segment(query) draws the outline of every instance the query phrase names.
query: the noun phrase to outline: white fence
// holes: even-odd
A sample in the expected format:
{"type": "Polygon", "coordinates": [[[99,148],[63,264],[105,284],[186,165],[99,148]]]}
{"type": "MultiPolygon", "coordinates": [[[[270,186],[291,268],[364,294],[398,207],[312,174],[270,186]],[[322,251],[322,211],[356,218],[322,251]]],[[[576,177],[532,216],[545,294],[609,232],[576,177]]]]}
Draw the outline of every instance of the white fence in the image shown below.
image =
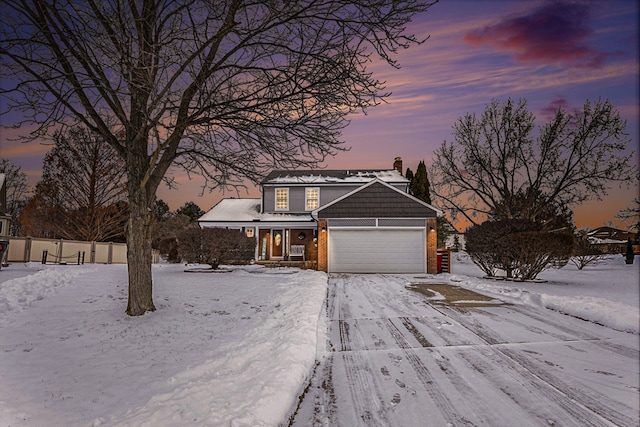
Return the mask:
{"type": "MultiPolygon", "coordinates": [[[[8,252],[5,258],[6,262],[41,262],[74,264],[81,263],[127,264],[127,245],[123,243],[78,241],[57,239],[48,239],[25,237],[10,237],[8,252]]],[[[153,251],[152,263],[157,263],[159,259],[158,251],[153,251]]]]}

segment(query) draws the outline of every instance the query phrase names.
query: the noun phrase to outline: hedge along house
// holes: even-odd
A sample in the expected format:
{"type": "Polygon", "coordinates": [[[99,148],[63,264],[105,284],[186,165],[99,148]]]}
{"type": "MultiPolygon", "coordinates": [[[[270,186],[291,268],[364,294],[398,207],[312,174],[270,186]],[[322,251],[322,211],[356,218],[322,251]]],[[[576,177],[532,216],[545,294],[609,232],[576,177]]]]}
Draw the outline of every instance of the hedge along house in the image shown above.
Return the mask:
{"type": "Polygon", "coordinates": [[[326,272],[379,273],[436,273],[436,218],[442,212],[408,194],[409,181],[402,176],[402,160],[396,157],[392,170],[319,170],[273,171],[261,183],[262,199],[223,199],[198,220],[201,227],[222,227],[240,229],[249,236],[256,238],[256,260],[267,262],[287,260],[304,260],[326,272]]]}

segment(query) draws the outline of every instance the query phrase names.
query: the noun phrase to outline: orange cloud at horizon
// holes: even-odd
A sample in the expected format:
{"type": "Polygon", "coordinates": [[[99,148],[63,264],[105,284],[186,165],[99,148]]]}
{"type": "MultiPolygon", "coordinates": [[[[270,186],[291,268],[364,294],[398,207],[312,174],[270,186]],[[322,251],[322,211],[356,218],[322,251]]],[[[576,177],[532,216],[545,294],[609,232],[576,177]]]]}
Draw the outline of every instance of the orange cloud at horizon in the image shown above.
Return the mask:
{"type": "Polygon", "coordinates": [[[53,147],[53,145],[48,145],[33,143],[25,143],[13,144],[9,146],[3,143],[0,156],[4,158],[27,157],[44,157],[53,147]]]}

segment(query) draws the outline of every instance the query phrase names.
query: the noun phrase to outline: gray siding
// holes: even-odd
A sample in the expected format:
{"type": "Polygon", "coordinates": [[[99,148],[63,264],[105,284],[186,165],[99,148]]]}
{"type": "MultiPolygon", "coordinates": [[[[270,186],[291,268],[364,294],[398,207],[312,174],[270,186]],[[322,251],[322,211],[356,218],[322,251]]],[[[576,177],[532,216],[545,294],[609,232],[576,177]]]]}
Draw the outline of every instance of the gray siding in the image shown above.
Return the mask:
{"type": "MultiPolygon", "coordinates": [[[[320,189],[320,206],[323,206],[339,198],[363,185],[362,183],[346,184],[326,184],[293,185],[289,184],[273,185],[263,185],[263,205],[262,209],[264,213],[310,213],[305,210],[305,195],[307,187],[320,189]],[[276,188],[289,188],[289,211],[275,211],[275,192],[276,188]]],[[[399,184],[394,186],[404,192],[406,188],[406,184],[399,184]]]]}
{"type": "Polygon", "coordinates": [[[418,202],[407,195],[401,194],[379,183],[375,183],[363,189],[340,201],[318,212],[319,218],[432,218],[437,216],[437,212],[418,202]]]}

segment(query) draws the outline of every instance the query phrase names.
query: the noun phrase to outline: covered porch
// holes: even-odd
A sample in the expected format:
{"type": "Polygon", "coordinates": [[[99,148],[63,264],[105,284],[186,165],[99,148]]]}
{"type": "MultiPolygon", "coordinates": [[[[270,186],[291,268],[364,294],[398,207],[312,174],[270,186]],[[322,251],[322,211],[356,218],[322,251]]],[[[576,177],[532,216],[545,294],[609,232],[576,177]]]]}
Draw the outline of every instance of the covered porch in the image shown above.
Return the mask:
{"type": "Polygon", "coordinates": [[[256,257],[256,262],[265,264],[277,262],[280,266],[297,264],[310,265],[310,263],[317,264],[317,229],[314,224],[269,224],[263,223],[256,226],[254,232],[257,238],[256,257]]]}
{"type": "Polygon", "coordinates": [[[261,199],[223,199],[215,206],[198,220],[200,227],[215,227],[241,230],[248,237],[255,239],[256,244],[254,259],[256,263],[271,266],[294,266],[304,268],[316,268],[318,253],[317,246],[317,224],[314,218],[309,214],[284,214],[260,213],[261,199]]]}

